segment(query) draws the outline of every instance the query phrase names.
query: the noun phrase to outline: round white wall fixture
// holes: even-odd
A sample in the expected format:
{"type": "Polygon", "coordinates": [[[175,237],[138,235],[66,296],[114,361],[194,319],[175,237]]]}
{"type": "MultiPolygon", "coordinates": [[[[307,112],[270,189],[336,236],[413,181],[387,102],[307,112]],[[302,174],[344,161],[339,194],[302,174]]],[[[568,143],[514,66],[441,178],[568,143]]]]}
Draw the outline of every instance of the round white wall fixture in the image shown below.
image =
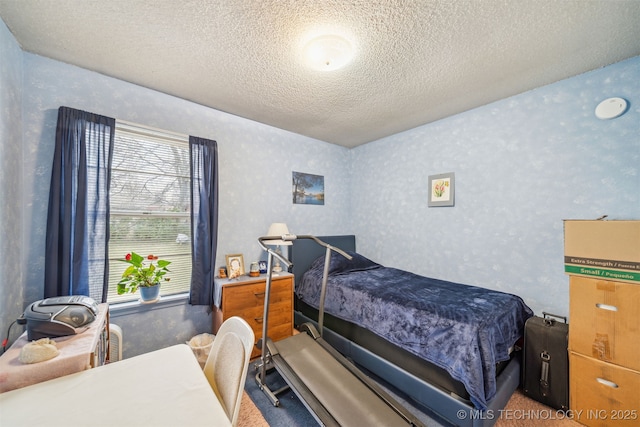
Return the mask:
{"type": "Polygon", "coordinates": [[[614,118],[618,117],[624,113],[627,107],[627,101],[623,99],[618,97],[613,97],[605,100],[598,104],[595,110],[595,114],[597,118],[605,120],[614,118]]]}

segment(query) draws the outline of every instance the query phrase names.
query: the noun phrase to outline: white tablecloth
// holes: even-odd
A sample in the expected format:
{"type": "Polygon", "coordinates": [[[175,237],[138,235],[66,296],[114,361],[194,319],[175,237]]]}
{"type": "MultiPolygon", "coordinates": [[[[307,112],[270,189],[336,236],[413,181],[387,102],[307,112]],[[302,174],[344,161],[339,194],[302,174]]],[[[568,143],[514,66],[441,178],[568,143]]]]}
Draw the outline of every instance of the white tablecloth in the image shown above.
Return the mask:
{"type": "Polygon", "coordinates": [[[213,392],[192,351],[187,345],[181,344],[88,370],[0,394],[0,426],[65,426],[73,425],[104,426],[231,426],[222,406],[213,392]]]}
{"type": "Polygon", "coordinates": [[[53,338],[59,351],[59,355],[46,361],[32,364],[24,364],[18,360],[22,348],[30,342],[25,331],[16,341],[0,358],[0,393],[74,373],[91,368],[90,363],[90,357],[97,345],[109,308],[107,303],[99,305],[99,313],[96,319],[89,325],[87,330],[79,334],[53,338]]]}

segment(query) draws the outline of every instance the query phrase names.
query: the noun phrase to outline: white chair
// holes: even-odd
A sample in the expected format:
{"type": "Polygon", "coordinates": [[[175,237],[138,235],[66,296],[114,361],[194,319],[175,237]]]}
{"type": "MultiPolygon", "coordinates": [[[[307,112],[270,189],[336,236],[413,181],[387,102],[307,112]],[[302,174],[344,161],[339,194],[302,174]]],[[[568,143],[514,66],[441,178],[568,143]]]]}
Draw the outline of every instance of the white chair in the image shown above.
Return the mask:
{"type": "Polygon", "coordinates": [[[214,340],[210,353],[203,369],[206,377],[225,410],[231,423],[235,427],[237,423],[249,362],[255,338],[253,331],[246,321],[238,316],[230,318],[223,322],[214,340]]]}

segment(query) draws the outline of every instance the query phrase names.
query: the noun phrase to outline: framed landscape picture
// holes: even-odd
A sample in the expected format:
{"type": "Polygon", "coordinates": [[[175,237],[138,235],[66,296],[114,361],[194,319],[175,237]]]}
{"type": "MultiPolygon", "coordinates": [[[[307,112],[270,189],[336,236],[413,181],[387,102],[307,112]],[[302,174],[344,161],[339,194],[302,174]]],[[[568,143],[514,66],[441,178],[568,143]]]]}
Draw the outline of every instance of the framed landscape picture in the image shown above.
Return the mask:
{"type": "Polygon", "coordinates": [[[293,203],[297,204],[324,205],[324,176],[298,172],[293,171],[292,174],[292,191],[293,203]]]}

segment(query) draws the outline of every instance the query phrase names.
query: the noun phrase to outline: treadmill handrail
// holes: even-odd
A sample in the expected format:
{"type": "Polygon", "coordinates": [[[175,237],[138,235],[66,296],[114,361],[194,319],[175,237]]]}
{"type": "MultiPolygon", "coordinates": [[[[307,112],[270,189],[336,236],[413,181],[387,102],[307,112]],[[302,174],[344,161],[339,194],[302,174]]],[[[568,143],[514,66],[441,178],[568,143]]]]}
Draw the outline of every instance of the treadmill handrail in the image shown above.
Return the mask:
{"type": "MultiPolygon", "coordinates": [[[[328,244],[315,236],[311,235],[305,235],[285,234],[281,236],[263,236],[258,238],[259,246],[268,253],[267,272],[265,295],[265,303],[263,315],[263,337],[267,337],[268,323],[268,310],[272,277],[272,271],[271,266],[273,257],[277,258],[289,268],[294,264],[281,254],[268,247],[266,241],[281,240],[286,242],[301,239],[309,239],[313,240],[319,245],[326,248],[326,251],[321,290],[319,305],[319,315],[318,322],[320,335],[323,336],[323,330],[324,308],[330,259],[330,252],[334,251],[351,261],[353,257],[341,249],[328,244]]],[[[266,352],[266,344],[263,340],[262,352],[266,352]]]]}
{"type": "Polygon", "coordinates": [[[275,406],[277,401],[275,395],[265,386],[266,368],[270,356],[267,351],[268,326],[269,308],[272,279],[272,267],[273,257],[277,258],[289,268],[294,264],[281,254],[268,247],[266,241],[280,240],[287,241],[292,241],[298,239],[309,239],[313,240],[318,244],[326,248],[326,254],[320,298],[319,321],[319,327],[321,337],[323,332],[324,303],[326,292],[328,271],[330,260],[330,252],[334,250],[351,261],[352,257],[344,251],[336,247],[329,245],[316,237],[311,235],[302,235],[287,234],[280,236],[263,236],[258,238],[258,242],[262,249],[266,251],[268,255],[267,260],[267,274],[265,286],[265,296],[263,316],[261,352],[261,363],[259,375],[260,379],[260,388],[268,394],[275,406]]]}
{"type": "Polygon", "coordinates": [[[293,264],[281,254],[271,250],[266,245],[265,241],[281,240],[286,241],[291,241],[299,239],[311,239],[321,246],[328,248],[339,253],[351,261],[352,257],[350,255],[341,249],[334,246],[328,244],[316,237],[312,235],[302,235],[286,234],[281,236],[263,236],[258,238],[258,241],[263,250],[270,252],[279,259],[283,262],[289,267],[293,264]]]}

